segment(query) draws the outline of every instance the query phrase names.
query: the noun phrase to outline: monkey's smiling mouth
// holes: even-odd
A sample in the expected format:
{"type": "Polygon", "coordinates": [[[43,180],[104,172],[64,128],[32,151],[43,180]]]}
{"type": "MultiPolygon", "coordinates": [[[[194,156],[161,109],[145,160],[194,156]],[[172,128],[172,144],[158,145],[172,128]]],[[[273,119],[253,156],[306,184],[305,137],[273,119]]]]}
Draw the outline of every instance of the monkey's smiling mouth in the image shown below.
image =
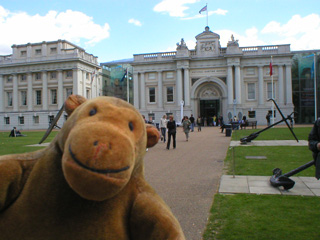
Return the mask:
{"type": "Polygon", "coordinates": [[[72,151],[70,144],[69,146],[69,152],[72,158],[75,162],[76,163],[80,166],[90,171],[102,174],[117,173],[128,170],[129,168],[129,166],[123,167],[125,168],[115,169],[99,169],[91,168],[85,165],[77,159],[75,155],[72,151]]]}

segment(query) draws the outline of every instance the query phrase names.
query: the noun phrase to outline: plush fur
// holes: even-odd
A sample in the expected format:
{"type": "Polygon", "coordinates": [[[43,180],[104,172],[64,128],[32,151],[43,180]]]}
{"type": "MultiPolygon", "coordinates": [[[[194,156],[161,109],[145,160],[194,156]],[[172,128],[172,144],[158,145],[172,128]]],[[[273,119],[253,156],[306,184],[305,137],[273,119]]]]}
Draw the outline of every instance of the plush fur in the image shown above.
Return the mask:
{"type": "Polygon", "coordinates": [[[150,148],[158,142],[159,134],[154,126],[146,126],[138,111],[128,103],[119,99],[110,97],[101,97],[91,100],[87,100],[79,96],[71,95],[65,103],[66,110],[70,115],[62,129],[48,147],[42,150],[31,153],[4,156],[0,157],[0,240],[15,240],[19,239],[28,240],[87,240],[158,239],[185,239],[179,224],[168,207],[144,179],[143,166],[143,158],[146,151],[146,147],[150,148]]]}

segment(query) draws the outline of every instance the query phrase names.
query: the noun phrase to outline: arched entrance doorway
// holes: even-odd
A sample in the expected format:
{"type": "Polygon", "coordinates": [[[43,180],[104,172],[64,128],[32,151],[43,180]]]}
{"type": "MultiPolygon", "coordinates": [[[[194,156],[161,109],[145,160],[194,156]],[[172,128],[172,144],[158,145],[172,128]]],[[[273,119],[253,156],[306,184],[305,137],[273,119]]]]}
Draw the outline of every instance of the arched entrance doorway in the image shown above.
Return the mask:
{"type": "Polygon", "coordinates": [[[201,116],[205,125],[211,126],[213,123],[213,118],[215,115],[217,119],[220,115],[224,116],[226,114],[227,94],[227,89],[225,83],[221,79],[214,77],[207,77],[198,80],[192,87],[191,92],[191,103],[193,111],[196,116],[201,116]]]}

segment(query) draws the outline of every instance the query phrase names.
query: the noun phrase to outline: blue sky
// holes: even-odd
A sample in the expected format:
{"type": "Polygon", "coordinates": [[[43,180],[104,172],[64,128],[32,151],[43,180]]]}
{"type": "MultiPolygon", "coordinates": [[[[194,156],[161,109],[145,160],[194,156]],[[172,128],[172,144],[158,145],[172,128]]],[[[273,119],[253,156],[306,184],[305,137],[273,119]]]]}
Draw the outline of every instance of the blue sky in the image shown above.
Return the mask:
{"type": "Polygon", "coordinates": [[[220,35],[221,46],[225,48],[232,33],[239,42],[240,47],[263,45],[290,44],[292,50],[320,49],[320,0],[226,0],[222,1],[212,0],[76,0],[0,0],[0,55],[7,55],[12,53],[11,48],[12,44],[21,44],[64,39],[83,47],[87,52],[99,57],[99,62],[105,62],[133,57],[133,54],[174,51],[177,44],[183,37],[190,50],[195,48],[195,36],[203,31],[206,25],[206,12],[198,13],[201,8],[208,4],[208,19],[210,30],[220,35]]]}

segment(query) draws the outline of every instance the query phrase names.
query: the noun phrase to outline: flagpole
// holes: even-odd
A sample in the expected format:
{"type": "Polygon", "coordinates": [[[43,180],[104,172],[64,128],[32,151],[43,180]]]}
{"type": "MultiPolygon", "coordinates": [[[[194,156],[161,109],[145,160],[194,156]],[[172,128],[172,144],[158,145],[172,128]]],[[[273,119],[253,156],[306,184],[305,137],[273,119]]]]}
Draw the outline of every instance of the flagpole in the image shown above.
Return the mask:
{"type": "Polygon", "coordinates": [[[207,19],[207,26],[209,26],[208,23],[208,6],[207,8],[208,3],[206,3],[206,7],[207,19]]]}
{"type": "Polygon", "coordinates": [[[314,102],[315,112],[315,122],[317,119],[317,90],[316,75],[316,51],[314,54],[314,67],[313,65],[314,69],[313,73],[314,75],[314,100],[315,104],[314,102]]]}
{"type": "MultiPolygon", "coordinates": [[[[274,85],[273,80],[273,71],[270,69],[272,71],[271,78],[272,95],[272,99],[274,99],[274,87],[273,83],[274,85]]],[[[272,114],[272,124],[274,124],[274,104],[272,100],[272,108],[271,106],[272,114]]],[[[271,68],[273,68],[273,64],[272,57],[271,55],[271,68]]]]}

